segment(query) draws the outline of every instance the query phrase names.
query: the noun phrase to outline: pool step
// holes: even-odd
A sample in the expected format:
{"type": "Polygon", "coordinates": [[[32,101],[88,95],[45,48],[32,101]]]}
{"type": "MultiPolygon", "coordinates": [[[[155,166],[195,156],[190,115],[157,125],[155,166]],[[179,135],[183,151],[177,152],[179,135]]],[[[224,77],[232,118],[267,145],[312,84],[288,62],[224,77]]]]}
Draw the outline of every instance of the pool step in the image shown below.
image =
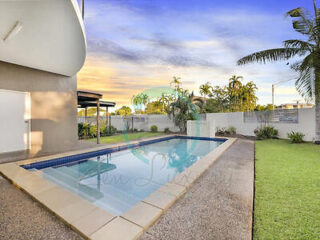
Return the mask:
{"type": "Polygon", "coordinates": [[[81,174],[72,168],[70,167],[62,166],[64,167],[60,167],[58,168],[60,172],[64,173],[64,174],[69,176],[77,180],[81,179],[82,175],[83,174],[81,174]]]}
{"type": "Polygon", "coordinates": [[[43,170],[44,175],[44,178],[48,178],[50,180],[61,186],[66,188],[75,193],[78,194],[86,199],[91,202],[101,198],[103,198],[103,193],[102,193],[96,189],[80,183],[79,180],[60,171],[54,168],[48,168],[43,170]]]}
{"type": "Polygon", "coordinates": [[[83,180],[82,180],[80,184],[80,178],[84,176],[76,172],[77,171],[68,167],[61,167],[57,168],[48,168],[43,170],[43,176],[49,180],[57,184],[82,197],[91,202],[93,202],[97,205],[115,214],[121,213],[120,209],[129,209],[133,205],[142,200],[134,196],[130,195],[126,192],[119,189],[115,186],[103,182],[103,177],[100,187],[103,192],[99,191],[97,184],[97,180],[93,177],[83,180]]]}

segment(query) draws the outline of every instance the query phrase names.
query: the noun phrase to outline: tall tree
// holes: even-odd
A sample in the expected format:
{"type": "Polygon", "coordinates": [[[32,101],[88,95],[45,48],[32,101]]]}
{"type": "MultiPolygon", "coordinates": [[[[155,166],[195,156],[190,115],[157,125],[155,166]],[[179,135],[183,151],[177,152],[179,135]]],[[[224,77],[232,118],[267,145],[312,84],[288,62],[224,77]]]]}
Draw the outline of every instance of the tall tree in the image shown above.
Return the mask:
{"type": "Polygon", "coordinates": [[[137,95],[135,95],[137,96],[133,95],[132,100],[133,105],[138,108],[140,109],[145,107],[146,105],[149,101],[149,96],[147,94],[141,93],[137,95]]]}
{"type": "Polygon", "coordinates": [[[212,87],[210,83],[208,82],[202,85],[200,85],[200,94],[205,97],[208,96],[210,96],[212,94],[211,90],[212,92],[212,87]]]}
{"type": "Polygon", "coordinates": [[[201,99],[197,98],[195,98],[193,93],[185,95],[186,94],[180,94],[178,95],[176,100],[171,103],[170,103],[169,107],[167,111],[169,118],[172,118],[175,124],[179,128],[181,132],[185,132],[186,128],[187,120],[193,120],[197,119],[197,114],[203,110],[201,110],[203,107],[203,103],[201,99]]]}
{"type": "Polygon", "coordinates": [[[121,108],[115,111],[116,116],[117,115],[126,116],[131,115],[132,110],[131,109],[130,107],[126,106],[122,106],[121,108]]]}
{"type": "Polygon", "coordinates": [[[258,99],[255,94],[258,88],[257,88],[256,84],[251,81],[244,85],[243,85],[241,89],[242,105],[241,107],[243,111],[251,111],[255,109],[256,105],[256,103],[258,99]]]}
{"type": "Polygon", "coordinates": [[[165,108],[163,104],[158,100],[156,101],[155,101],[148,103],[145,110],[146,114],[165,114],[165,108]]]}
{"type": "Polygon", "coordinates": [[[171,84],[169,85],[173,84],[176,91],[177,90],[180,88],[181,82],[181,78],[179,77],[173,76],[173,81],[169,83],[171,84]]]}
{"type": "Polygon", "coordinates": [[[230,101],[230,111],[241,111],[241,104],[242,106],[241,99],[241,92],[242,84],[241,80],[244,78],[242,76],[238,76],[234,75],[229,79],[229,84],[228,89],[230,101]]]}
{"type": "Polygon", "coordinates": [[[205,111],[209,113],[211,113],[224,112],[229,111],[229,99],[228,88],[226,87],[215,86],[212,90],[212,94],[205,104],[205,111]]]}
{"type": "Polygon", "coordinates": [[[283,48],[278,48],[266,50],[254,53],[238,60],[238,66],[252,62],[256,62],[263,63],[290,59],[294,57],[299,57],[300,61],[296,62],[290,66],[291,68],[298,72],[299,76],[296,81],[296,87],[302,96],[315,100],[315,109],[316,113],[315,118],[316,127],[315,134],[315,143],[320,144],[320,9],[317,8],[315,0],[313,1],[314,9],[314,13],[312,16],[306,9],[298,8],[289,11],[286,15],[293,19],[292,22],[293,29],[308,39],[305,41],[297,39],[283,41],[283,48]]]}

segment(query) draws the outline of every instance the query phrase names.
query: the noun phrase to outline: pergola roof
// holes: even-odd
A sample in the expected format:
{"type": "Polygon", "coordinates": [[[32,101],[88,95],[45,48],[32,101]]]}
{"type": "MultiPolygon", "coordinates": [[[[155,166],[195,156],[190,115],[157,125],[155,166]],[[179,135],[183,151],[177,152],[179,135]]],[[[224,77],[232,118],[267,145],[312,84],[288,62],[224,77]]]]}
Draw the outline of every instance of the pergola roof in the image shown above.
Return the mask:
{"type": "MultiPolygon", "coordinates": [[[[104,96],[102,94],[93,92],[83,91],[77,91],[77,93],[78,107],[83,108],[92,107],[96,107],[97,109],[97,117],[96,115],[97,123],[97,144],[101,143],[100,142],[100,108],[102,107],[106,107],[106,115],[108,111],[108,107],[113,107],[117,104],[115,102],[103,101],[99,100],[104,96]]],[[[85,120],[87,117],[87,108],[85,111],[85,120]]]]}
{"type": "MultiPolygon", "coordinates": [[[[89,107],[95,107],[97,106],[97,102],[95,101],[96,102],[88,101],[80,101],[80,103],[78,99],[78,106],[82,108],[89,107]]],[[[112,102],[104,101],[100,101],[100,107],[115,107],[116,103],[112,102]]]]}
{"type": "Polygon", "coordinates": [[[100,108],[101,107],[115,107],[116,103],[115,102],[105,101],[101,101],[100,99],[101,99],[103,95],[99,93],[84,91],[77,91],[78,105],[78,106],[82,108],[89,107],[96,107],[97,105],[97,100],[99,100],[100,100],[100,108]]]}
{"type": "Polygon", "coordinates": [[[102,94],[93,92],[85,91],[77,91],[78,102],[79,100],[82,101],[95,101],[102,98],[102,94]]]}

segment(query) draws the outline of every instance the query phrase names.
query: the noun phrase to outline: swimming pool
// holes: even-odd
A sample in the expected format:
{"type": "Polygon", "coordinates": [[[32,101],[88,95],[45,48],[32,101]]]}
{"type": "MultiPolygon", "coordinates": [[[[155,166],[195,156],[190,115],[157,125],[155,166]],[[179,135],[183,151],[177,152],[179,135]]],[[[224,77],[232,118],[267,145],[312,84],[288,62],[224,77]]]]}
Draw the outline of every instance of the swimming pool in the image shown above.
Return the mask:
{"type": "Polygon", "coordinates": [[[178,174],[182,172],[203,157],[212,151],[225,141],[224,139],[216,139],[176,136],[144,142],[113,148],[47,161],[23,165],[24,168],[32,171],[37,170],[41,171],[44,178],[55,183],[89,201],[93,204],[115,215],[120,215],[161,187],[163,185],[169,182],[178,174]]]}

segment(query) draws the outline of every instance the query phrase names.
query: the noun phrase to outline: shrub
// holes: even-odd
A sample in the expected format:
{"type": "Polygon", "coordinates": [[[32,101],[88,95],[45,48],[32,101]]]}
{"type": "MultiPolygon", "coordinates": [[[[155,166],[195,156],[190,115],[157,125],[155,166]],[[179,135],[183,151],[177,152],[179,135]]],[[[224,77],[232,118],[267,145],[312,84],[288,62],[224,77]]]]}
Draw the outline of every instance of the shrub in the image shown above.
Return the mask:
{"type": "Polygon", "coordinates": [[[166,134],[172,132],[168,129],[170,128],[165,128],[164,130],[164,134],[165,132],[166,134]]]}
{"type": "Polygon", "coordinates": [[[216,135],[223,135],[221,136],[228,135],[232,135],[236,134],[236,128],[232,126],[228,128],[221,128],[217,127],[216,130],[216,135]]]}
{"type": "Polygon", "coordinates": [[[93,138],[97,137],[97,127],[94,125],[89,125],[89,129],[88,136],[92,138],[93,138]]]}
{"type": "Polygon", "coordinates": [[[260,140],[264,139],[277,138],[278,134],[278,130],[276,129],[272,126],[264,126],[266,127],[261,127],[254,130],[255,136],[256,134],[256,138],[260,140]]]}
{"type": "Polygon", "coordinates": [[[227,134],[234,135],[236,134],[236,128],[232,126],[231,126],[225,131],[227,134]]]}
{"type": "Polygon", "coordinates": [[[83,138],[85,134],[84,128],[84,124],[82,123],[78,123],[78,136],[79,138],[83,138]]]}
{"type": "Polygon", "coordinates": [[[151,132],[156,133],[154,132],[158,132],[158,127],[156,125],[152,125],[151,128],[151,132]]]}
{"type": "Polygon", "coordinates": [[[292,131],[293,132],[288,133],[288,138],[290,139],[291,143],[303,143],[304,141],[303,139],[305,135],[304,134],[300,132],[296,132],[292,131]]]}
{"type": "Polygon", "coordinates": [[[81,140],[82,139],[88,136],[90,127],[90,125],[86,123],[78,123],[78,136],[81,140]]]}
{"type": "Polygon", "coordinates": [[[226,130],[225,128],[221,128],[217,127],[216,130],[216,134],[219,135],[224,135],[226,130]]]}
{"type": "Polygon", "coordinates": [[[117,130],[114,126],[108,126],[104,128],[103,128],[101,132],[103,136],[110,136],[115,134],[117,130]]]}

